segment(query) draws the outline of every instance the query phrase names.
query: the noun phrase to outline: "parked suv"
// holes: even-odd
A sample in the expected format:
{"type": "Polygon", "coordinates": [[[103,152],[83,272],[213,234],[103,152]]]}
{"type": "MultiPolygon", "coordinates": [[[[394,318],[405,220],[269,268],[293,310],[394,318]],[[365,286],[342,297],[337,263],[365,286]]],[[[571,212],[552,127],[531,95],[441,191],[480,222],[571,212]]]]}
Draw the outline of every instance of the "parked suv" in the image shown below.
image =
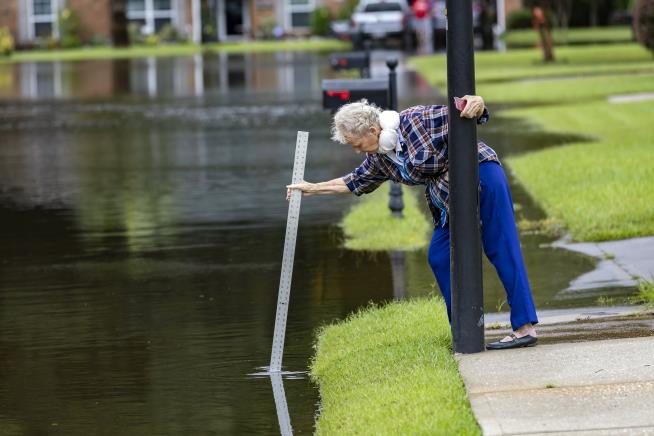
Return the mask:
{"type": "Polygon", "coordinates": [[[415,40],[415,32],[412,26],[412,12],[406,0],[361,0],[354,12],[351,19],[351,32],[355,49],[362,49],[366,40],[386,40],[390,38],[399,38],[405,49],[411,48],[415,40]]]}

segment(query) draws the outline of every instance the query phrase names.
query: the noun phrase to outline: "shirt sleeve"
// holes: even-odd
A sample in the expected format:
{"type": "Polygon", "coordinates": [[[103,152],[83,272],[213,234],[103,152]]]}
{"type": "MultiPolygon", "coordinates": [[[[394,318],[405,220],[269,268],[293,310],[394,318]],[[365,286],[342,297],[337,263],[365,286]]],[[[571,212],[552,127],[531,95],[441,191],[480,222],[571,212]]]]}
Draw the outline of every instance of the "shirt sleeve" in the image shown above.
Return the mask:
{"type": "Polygon", "coordinates": [[[378,163],[373,160],[369,154],[360,166],[356,168],[353,172],[342,177],[343,180],[351,192],[358,196],[363,194],[370,193],[377,189],[384,181],[388,180],[388,176],[379,168],[378,163]]]}

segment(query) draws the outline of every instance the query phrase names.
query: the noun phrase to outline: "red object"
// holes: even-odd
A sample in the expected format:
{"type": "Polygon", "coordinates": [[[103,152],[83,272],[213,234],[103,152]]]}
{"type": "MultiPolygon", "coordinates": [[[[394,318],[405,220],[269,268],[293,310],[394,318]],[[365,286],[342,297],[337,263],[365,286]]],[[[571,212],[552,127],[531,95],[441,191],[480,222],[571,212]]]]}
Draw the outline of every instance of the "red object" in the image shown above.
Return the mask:
{"type": "Polygon", "coordinates": [[[348,62],[347,59],[339,59],[339,62],[338,62],[340,66],[345,67],[343,66],[347,66],[348,62]]]}
{"type": "Polygon", "coordinates": [[[426,18],[429,12],[429,5],[427,1],[423,0],[416,0],[413,4],[412,8],[415,15],[417,19],[422,19],[426,18]]]}
{"type": "Polygon", "coordinates": [[[330,97],[336,97],[340,98],[342,101],[348,101],[350,98],[350,91],[326,91],[327,96],[330,97]]]}
{"type": "Polygon", "coordinates": [[[467,104],[467,100],[459,98],[460,97],[454,97],[454,103],[457,110],[462,111],[464,110],[467,104]]]}

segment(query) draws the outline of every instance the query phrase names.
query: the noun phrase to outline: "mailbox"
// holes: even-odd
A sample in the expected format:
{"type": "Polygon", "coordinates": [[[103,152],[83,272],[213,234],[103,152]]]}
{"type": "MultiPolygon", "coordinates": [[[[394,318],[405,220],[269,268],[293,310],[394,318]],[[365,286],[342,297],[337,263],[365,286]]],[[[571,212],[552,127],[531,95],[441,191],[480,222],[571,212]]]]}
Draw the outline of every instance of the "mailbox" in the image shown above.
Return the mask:
{"type": "Polygon", "coordinates": [[[323,109],[329,109],[334,112],[343,105],[352,102],[357,101],[364,98],[383,109],[389,109],[389,81],[385,79],[367,79],[345,80],[329,80],[327,79],[322,81],[323,109]]]}
{"type": "Polygon", "coordinates": [[[330,63],[333,70],[337,71],[349,69],[360,69],[362,77],[366,76],[368,74],[370,67],[370,54],[366,51],[360,51],[358,52],[351,52],[335,53],[330,56],[330,63]]]}

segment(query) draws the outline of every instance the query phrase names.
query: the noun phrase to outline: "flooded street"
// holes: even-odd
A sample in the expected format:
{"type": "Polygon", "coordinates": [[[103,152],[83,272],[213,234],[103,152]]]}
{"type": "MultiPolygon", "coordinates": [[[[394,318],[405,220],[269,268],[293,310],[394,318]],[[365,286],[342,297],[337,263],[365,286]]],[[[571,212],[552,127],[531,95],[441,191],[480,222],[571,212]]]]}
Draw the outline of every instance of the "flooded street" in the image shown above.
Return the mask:
{"type": "MultiPolygon", "coordinates": [[[[297,129],[310,132],[305,178],[310,181],[325,180],[349,173],[362,159],[348,148],[332,144],[329,138],[330,113],[321,110],[321,79],[334,76],[324,54],[279,53],[60,63],[0,64],[0,218],[3,228],[0,244],[0,424],[4,434],[129,435],[160,434],[274,434],[280,431],[270,379],[249,376],[269,363],[287,211],[284,186],[290,181],[297,129]]],[[[315,329],[369,303],[393,299],[394,293],[390,255],[357,253],[342,249],[342,235],[336,224],[356,199],[352,196],[326,198],[306,197],[302,203],[284,358],[284,370],[307,371],[315,329]]],[[[555,308],[592,305],[599,295],[627,296],[633,289],[622,287],[562,292],[577,277],[594,269],[595,259],[548,245],[553,241],[542,235],[523,235],[524,252],[538,308],[555,308]]],[[[478,135],[504,156],[565,142],[569,138],[543,134],[496,116],[478,135]]],[[[293,432],[312,434],[319,394],[305,375],[283,380],[293,432]]],[[[406,295],[417,296],[438,292],[422,251],[406,255],[406,295]]],[[[400,106],[443,101],[441,95],[403,67],[400,73],[400,106]]],[[[501,284],[485,263],[486,312],[507,311],[501,284]]],[[[517,185],[513,196],[527,219],[543,218],[543,214],[517,185]]],[[[384,52],[377,52],[371,74],[385,75],[384,52]]]]}

